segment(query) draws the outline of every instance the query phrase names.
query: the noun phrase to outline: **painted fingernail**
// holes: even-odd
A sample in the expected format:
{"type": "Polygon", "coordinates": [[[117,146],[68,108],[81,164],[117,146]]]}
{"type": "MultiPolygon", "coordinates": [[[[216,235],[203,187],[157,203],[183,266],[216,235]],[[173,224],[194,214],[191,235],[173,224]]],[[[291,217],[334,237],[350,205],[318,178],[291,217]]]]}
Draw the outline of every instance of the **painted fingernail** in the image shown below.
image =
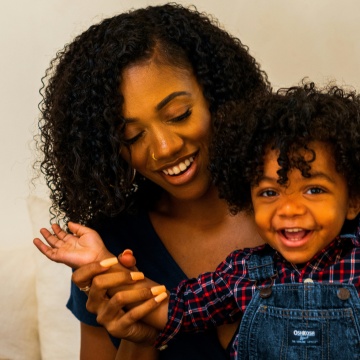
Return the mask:
{"type": "Polygon", "coordinates": [[[140,280],[144,279],[144,274],[141,272],[130,272],[130,277],[131,275],[132,280],[140,280]]]}
{"type": "Polygon", "coordinates": [[[158,295],[166,291],[166,287],[163,285],[158,285],[160,286],[155,286],[150,289],[152,294],[155,296],[156,295],[158,295]]]}
{"type": "Polygon", "coordinates": [[[101,261],[100,264],[103,267],[110,267],[118,263],[118,259],[115,257],[111,258],[109,258],[101,261]]]}
{"type": "Polygon", "coordinates": [[[133,251],[129,249],[125,249],[122,253],[122,255],[124,255],[128,254],[133,255],[133,251]]]}
{"type": "Polygon", "coordinates": [[[162,302],[163,300],[167,298],[167,294],[168,293],[164,292],[160,294],[155,297],[154,300],[158,303],[162,302]]]}

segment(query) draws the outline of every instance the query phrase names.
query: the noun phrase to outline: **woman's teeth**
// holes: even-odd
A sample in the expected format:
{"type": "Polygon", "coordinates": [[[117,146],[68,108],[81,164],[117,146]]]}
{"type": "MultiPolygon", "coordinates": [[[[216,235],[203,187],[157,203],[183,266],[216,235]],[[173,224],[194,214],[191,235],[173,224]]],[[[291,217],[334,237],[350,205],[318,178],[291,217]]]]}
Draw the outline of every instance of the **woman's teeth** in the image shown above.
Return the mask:
{"type": "Polygon", "coordinates": [[[190,158],[173,167],[163,170],[163,173],[167,175],[177,175],[182,172],[186,170],[191,164],[194,160],[193,156],[192,158],[191,156],[190,158]]]}

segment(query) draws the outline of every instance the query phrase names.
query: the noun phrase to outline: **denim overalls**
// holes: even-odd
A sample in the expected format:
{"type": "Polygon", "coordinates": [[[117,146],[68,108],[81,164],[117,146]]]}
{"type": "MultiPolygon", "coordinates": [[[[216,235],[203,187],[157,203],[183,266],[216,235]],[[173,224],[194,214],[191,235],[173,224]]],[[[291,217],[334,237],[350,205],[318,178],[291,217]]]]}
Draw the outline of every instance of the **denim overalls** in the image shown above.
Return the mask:
{"type": "Polygon", "coordinates": [[[307,279],[303,283],[291,284],[273,284],[276,277],[272,256],[253,254],[248,262],[249,278],[260,284],[245,312],[240,325],[239,332],[238,360],[258,360],[265,359],[298,360],[309,359],[313,360],[334,359],[339,360],[360,359],[360,304],[358,294],[353,285],[320,283],[307,279]]]}

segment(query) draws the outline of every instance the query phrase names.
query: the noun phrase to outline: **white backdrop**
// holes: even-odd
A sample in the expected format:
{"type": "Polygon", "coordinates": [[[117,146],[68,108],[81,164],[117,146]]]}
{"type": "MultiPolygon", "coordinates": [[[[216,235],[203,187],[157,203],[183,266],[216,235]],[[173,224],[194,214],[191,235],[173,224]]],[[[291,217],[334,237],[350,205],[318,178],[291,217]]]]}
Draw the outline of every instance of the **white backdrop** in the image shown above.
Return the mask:
{"type": "MultiPolygon", "coordinates": [[[[36,195],[46,199],[46,186],[31,187],[32,172],[31,167],[34,158],[32,138],[36,129],[41,78],[54,54],[90,25],[104,18],[134,7],[163,3],[163,1],[127,0],[1,0],[0,25],[0,155],[1,162],[0,199],[0,357],[13,360],[22,359],[63,360],[78,359],[78,324],[64,307],[68,294],[70,271],[57,264],[47,262],[34,249],[32,243],[33,233],[32,224],[36,228],[49,225],[45,202],[33,196],[29,202],[33,216],[30,222],[27,206],[28,195],[36,195]],[[66,351],[60,354],[59,349],[66,351]]],[[[295,85],[305,76],[320,83],[335,79],[339,84],[352,85],[360,91],[360,0],[192,0],[198,9],[214,15],[227,30],[240,38],[268,74],[274,88],[295,85]]],[[[184,5],[192,4],[187,1],[179,0],[184,5]]]]}

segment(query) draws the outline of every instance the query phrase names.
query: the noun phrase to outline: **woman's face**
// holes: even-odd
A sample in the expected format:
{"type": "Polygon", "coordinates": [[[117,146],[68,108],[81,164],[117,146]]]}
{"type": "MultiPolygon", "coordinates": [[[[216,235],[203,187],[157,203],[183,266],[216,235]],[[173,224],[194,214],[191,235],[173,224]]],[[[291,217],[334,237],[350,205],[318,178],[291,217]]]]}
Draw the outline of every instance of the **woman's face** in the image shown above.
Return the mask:
{"type": "Polygon", "coordinates": [[[160,186],[172,196],[179,199],[195,199],[205,194],[211,184],[210,175],[207,169],[209,159],[208,148],[212,130],[211,116],[207,102],[195,77],[191,72],[181,69],[151,62],[138,65],[134,65],[125,69],[122,75],[122,82],[120,90],[124,98],[123,109],[122,113],[126,121],[124,136],[130,144],[131,159],[128,150],[124,149],[121,154],[127,162],[131,162],[131,166],[144,176],[160,186]]]}

